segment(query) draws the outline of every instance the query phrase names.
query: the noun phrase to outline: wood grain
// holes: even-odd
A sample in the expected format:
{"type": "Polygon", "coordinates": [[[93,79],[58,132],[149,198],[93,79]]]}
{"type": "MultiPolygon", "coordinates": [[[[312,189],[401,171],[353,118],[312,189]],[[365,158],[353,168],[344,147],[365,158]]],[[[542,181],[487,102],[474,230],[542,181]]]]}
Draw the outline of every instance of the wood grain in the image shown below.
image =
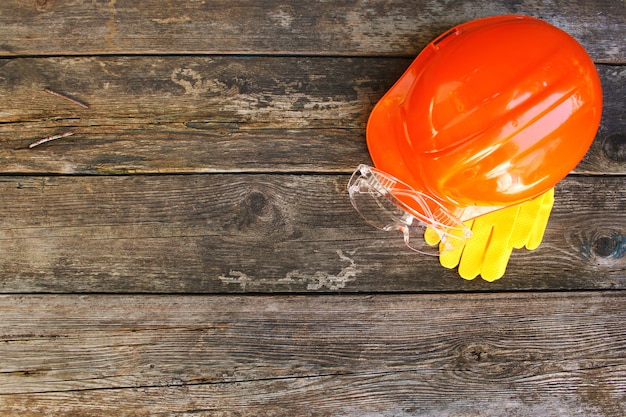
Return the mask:
{"type": "Polygon", "coordinates": [[[542,247],[536,251],[516,250],[503,280],[489,284],[478,279],[470,283],[459,278],[455,271],[442,269],[434,257],[421,256],[405,248],[400,235],[376,230],[363,221],[350,204],[346,189],[348,175],[212,175],[81,177],[0,177],[0,292],[147,292],[172,293],[432,291],[463,291],[509,289],[587,289],[626,288],[626,197],[622,177],[570,177],[558,185],[555,206],[542,247]]]}
{"type": "MultiPolygon", "coordinates": [[[[0,115],[0,172],[39,174],[101,174],[237,172],[351,172],[357,164],[369,161],[365,140],[365,126],[373,106],[409,65],[410,59],[388,58],[217,57],[95,57],[7,59],[0,69],[0,95],[5,103],[0,115]],[[27,147],[38,139],[74,131],[71,137],[31,149],[27,147]],[[89,110],[45,92],[46,87],[89,104],[89,110]]],[[[603,119],[596,141],[575,172],[589,174],[626,174],[626,120],[623,116],[626,111],[626,66],[598,65],[604,91],[603,119]]]]}
{"type": "Polygon", "coordinates": [[[283,416],[358,416],[518,416],[521,409],[527,415],[560,416],[565,415],[618,417],[626,413],[626,333],[625,294],[621,292],[513,294],[282,297],[96,296],[0,296],[0,407],[5,415],[35,416],[46,415],[81,417],[99,415],[148,416],[283,416]]]}
{"type": "Polygon", "coordinates": [[[542,18],[568,32],[582,43],[597,62],[625,63],[626,57],[623,35],[626,30],[625,7],[623,0],[605,0],[589,2],[489,1],[442,2],[437,0],[403,1],[358,0],[326,2],[291,0],[276,2],[264,0],[219,0],[186,2],[155,0],[144,1],[122,0],[87,2],[76,0],[4,0],[0,7],[0,56],[33,55],[162,54],[291,54],[336,55],[393,55],[414,56],[430,41],[454,25],[483,16],[516,13],[542,18]]]}
{"type": "Polygon", "coordinates": [[[623,0],[573,1],[340,0],[336,1],[282,0],[97,0],[4,0],[0,2],[0,348],[0,416],[245,417],[249,416],[468,417],[570,416],[619,417],[626,415],[626,190],[626,66],[626,4],[623,0]],[[430,258],[408,251],[399,236],[377,231],[364,222],[352,208],[345,187],[355,165],[369,162],[364,131],[370,110],[428,42],[452,26],[481,16],[518,12],[542,18],[573,35],[588,51],[600,72],[604,96],[603,119],[595,142],[574,173],[557,185],[556,202],[542,246],[537,251],[515,251],[504,278],[495,282],[465,281],[430,258]]]}

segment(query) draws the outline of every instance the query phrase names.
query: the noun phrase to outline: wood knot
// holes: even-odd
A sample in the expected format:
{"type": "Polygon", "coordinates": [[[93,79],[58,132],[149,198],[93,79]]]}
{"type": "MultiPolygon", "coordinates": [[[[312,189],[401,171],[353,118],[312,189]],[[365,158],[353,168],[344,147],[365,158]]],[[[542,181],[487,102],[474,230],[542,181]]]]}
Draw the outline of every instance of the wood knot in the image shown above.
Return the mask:
{"type": "Polygon", "coordinates": [[[481,344],[470,344],[461,349],[460,358],[463,362],[468,363],[476,363],[483,362],[487,361],[490,356],[490,352],[491,350],[489,346],[481,344]]]}
{"type": "Polygon", "coordinates": [[[626,236],[620,234],[615,232],[607,236],[599,236],[591,242],[591,249],[596,256],[604,258],[613,258],[617,259],[623,257],[626,253],[626,236]]]}
{"type": "Polygon", "coordinates": [[[38,11],[43,11],[51,6],[51,3],[53,3],[53,0],[35,0],[34,3],[35,9],[38,11]]]}
{"type": "Polygon", "coordinates": [[[258,191],[254,191],[247,195],[243,203],[249,213],[254,216],[259,217],[265,217],[269,215],[272,210],[272,206],[265,195],[258,191]]]}
{"type": "Polygon", "coordinates": [[[623,258],[626,253],[626,236],[618,231],[606,231],[590,234],[581,237],[581,241],[578,246],[584,259],[613,263],[616,260],[623,258]]]}
{"type": "Polygon", "coordinates": [[[626,162],[626,134],[620,133],[615,133],[617,134],[612,134],[607,137],[606,138],[603,143],[603,150],[607,158],[614,161],[619,162],[626,162]]]}
{"type": "Polygon", "coordinates": [[[270,199],[262,192],[254,190],[245,195],[239,204],[239,209],[235,218],[230,224],[238,230],[256,234],[260,237],[270,234],[283,232],[285,228],[283,216],[270,199]]]}

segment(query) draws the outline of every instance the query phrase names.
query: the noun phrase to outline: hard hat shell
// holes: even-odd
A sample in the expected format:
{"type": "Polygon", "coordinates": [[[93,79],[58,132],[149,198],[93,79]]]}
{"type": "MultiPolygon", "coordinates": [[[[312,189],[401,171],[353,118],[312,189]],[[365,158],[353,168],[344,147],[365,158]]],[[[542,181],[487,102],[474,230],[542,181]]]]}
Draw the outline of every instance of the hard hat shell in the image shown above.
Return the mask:
{"type": "Polygon", "coordinates": [[[567,33],[539,19],[526,16],[507,15],[478,19],[455,27],[434,40],[422,51],[396,83],[375,106],[367,124],[367,145],[375,166],[439,201],[462,220],[536,197],[551,189],[577,165],[592,143],[600,122],[602,102],[601,86],[595,66],[581,45],[567,33]]]}

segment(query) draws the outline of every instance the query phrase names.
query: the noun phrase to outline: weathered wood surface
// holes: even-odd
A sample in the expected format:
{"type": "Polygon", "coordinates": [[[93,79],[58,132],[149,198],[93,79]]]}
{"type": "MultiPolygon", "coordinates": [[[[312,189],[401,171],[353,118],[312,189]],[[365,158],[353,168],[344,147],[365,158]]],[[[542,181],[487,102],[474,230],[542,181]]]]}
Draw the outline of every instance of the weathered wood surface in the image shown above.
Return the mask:
{"type": "Polygon", "coordinates": [[[455,416],[542,416],[623,417],[626,413],[626,214],[626,68],[626,4],[621,0],[540,2],[526,1],[268,1],[2,0],[0,10],[0,294],[0,416],[222,416],[455,416]],[[496,282],[464,281],[432,259],[409,252],[399,237],[372,229],[351,207],[345,187],[356,164],[369,161],[364,132],[369,111],[425,45],[448,27],[477,17],[517,12],[543,18],[575,36],[596,62],[605,93],[602,123],[593,147],[572,174],[557,186],[556,203],[542,247],[533,252],[515,251],[505,277],[496,282]],[[70,132],[75,134],[28,149],[38,139],[70,132]],[[46,88],[78,100],[89,108],[45,92],[46,88]]]}
{"type": "Polygon", "coordinates": [[[408,295],[290,297],[268,296],[242,297],[134,296],[0,296],[0,408],[11,415],[100,416],[437,416],[624,416],[626,411],[626,317],[624,292],[530,294],[408,295]]]}
{"type": "Polygon", "coordinates": [[[0,177],[0,250],[0,292],[206,292],[401,291],[464,291],[494,289],[587,289],[626,288],[626,191],[622,177],[569,177],[557,187],[555,206],[542,247],[533,252],[522,250],[515,252],[504,280],[490,284],[477,280],[471,284],[457,277],[456,272],[443,269],[434,257],[419,255],[405,248],[400,235],[378,231],[363,221],[351,205],[346,191],[348,175],[218,175],[79,177],[0,177]]]}
{"type": "Polygon", "coordinates": [[[405,1],[357,0],[328,2],[248,0],[177,1],[151,0],[147,1],[119,0],[85,2],[78,0],[4,0],[0,7],[0,54],[5,56],[26,55],[165,54],[299,54],[326,55],[398,55],[413,56],[428,42],[451,26],[479,17],[512,13],[526,14],[542,18],[569,32],[587,48],[594,59],[600,62],[625,62],[626,54],[623,41],[626,30],[626,6],[622,0],[603,0],[583,2],[572,0],[556,2],[526,1],[483,1],[445,2],[434,0],[405,1]]]}
{"type": "MultiPolygon", "coordinates": [[[[7,59],[0,63],[0,95],[4,98],[0,115],[0,173],[49,173],[70,174],[218,172],[350,172],[358,163],[370,161],[363,137],[367,118],[373,106],[410,63],[411,59],[266,57],[83,57],[79,58],[47,58],[7,59]],[[31,149],[27,146],[39,139],[64,132],[74,132],[74,136],[31,149]],[[61,92],[89,104],[88,109],[48,93],[44,89],[61,92]]],[[[598,65],[604,92],[603,120],[595,143],[575,172],[626,174],[626,66],[598,65]]]]}

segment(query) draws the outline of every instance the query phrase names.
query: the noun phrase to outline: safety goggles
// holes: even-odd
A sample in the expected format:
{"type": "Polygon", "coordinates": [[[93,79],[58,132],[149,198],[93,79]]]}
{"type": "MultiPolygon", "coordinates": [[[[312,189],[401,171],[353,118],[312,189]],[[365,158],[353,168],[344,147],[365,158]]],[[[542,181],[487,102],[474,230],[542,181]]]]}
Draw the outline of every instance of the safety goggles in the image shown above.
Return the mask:
{"type": "Polygon", "coordinates": [[[455,217],[443,206],[431,197],[415,190],[408,185],[394,177],[373,167],[362,164],[357,167],[348,184],[348,190],[352,204],[362,217],[375,228],[386,231],[396,230],[402,232],[405,244],[411,249],[422,254],[435,255],[461,247],[471,235],[471,230],[455,217]]]}

